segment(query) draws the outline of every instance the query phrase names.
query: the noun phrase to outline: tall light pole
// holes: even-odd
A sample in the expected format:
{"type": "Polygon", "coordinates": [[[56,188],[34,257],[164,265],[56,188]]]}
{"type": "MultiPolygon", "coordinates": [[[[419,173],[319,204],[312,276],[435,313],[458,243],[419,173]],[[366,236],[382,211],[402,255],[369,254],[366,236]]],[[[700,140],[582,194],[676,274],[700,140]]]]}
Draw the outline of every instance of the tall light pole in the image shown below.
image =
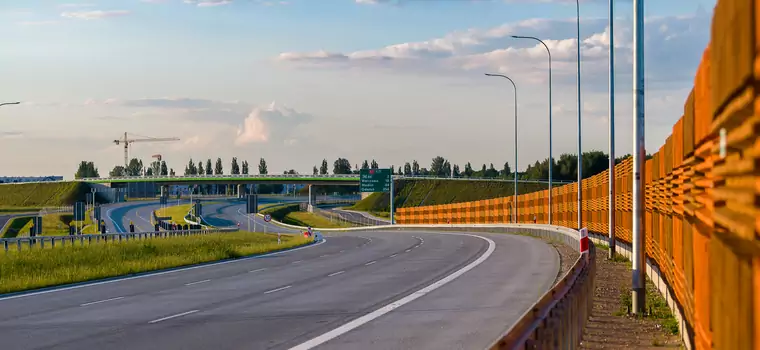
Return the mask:
{"type": "Polygon", "coordinates": [[[543,41],[535,37],[529,36],[524,36],[512,35],[511,38],[522,39],[530,39],[535,40],[542,44],[546,49],[549,59],[549,157],[548,161],[549,173],[549,195],[548,202],[549,206],[548,215],[548,224],[552,225],[552,183],[553,179],[552,172],[553,165],[552,150],[552,61],[550,49],[548,47],[543,41]]]}
{"type": "Polygon", "coordinates": [[[516,85],[512,79],[504,75],[498,74],[491,74],[487,73],[484,75],[491,77],[501,77],[506,79],[510,81],[514,88],[514,141],[515,145],[514,164],[514,169],[513,173],[514,181],[513,208],[513,216],[512,220],[515,224],[517,221],[517,204],[518,186],[517,173],[518,151],[518,129],[517,120],[518,116],[517,97],[517,89],[516,85]]]}
{"type": "Polygon", "coordinates": [[[633,54],[634,58],[634,112],[633,135],[634,144],[633,161],[633,219],[632,228],[633,232],[632,283],[632,310],[634,314],[643,314],[645,310],[646,297],[645,280],[645,246],[643,218],[644,214],[644,193],[645,159],[646,155],[645,146],[645,91],[644,68],[644,5],[643,0],[634,0],[634,30],[633,54]]]}
{"type": "Polygon", "coordinates": [[[615,229],[616,220],[615,215],[616,208],[615,201],[615,142],[614,111],[615,105],[614,101],[615,93],[614,47],[614,0],[609,0],[609,12],[610,43],[609,54],[609,192],[608,229],[609,237],[608,242],[609,248],[608,259],[614,259],[616,252],[615,229]]]}
{"type": "Polygon", "coordinates": [[[8,103],[0,103],[0,106],[11,105],[17,105],[21,103],[19,102],[10,102],[8,103]]]}
{"type": "Polygon", "coordinates": [[[582,116],[581,89],[581,62],[580,39],[580,27],[579,4],[580,0],[576,0],[577,19],[577,76],[578,120],[578,145],[577,168],[577,172],[578,178],[577,180],[578,186],[577,194],[578,218],[577,217],[579,231],[583,227],[582,218],[582,149],[581,145],[582,137],[582,130],[581,126],[582,116]]]}

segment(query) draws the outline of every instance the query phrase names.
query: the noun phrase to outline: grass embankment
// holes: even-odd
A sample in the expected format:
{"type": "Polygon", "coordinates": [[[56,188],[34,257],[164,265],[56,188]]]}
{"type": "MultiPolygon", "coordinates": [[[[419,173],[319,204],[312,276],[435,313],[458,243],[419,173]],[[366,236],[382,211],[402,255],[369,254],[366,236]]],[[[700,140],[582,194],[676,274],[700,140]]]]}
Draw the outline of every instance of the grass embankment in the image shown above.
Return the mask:
{"type": "Polygon", "coordinates": [[[39,207],[22,207],[4,206],[0,206],[0,215],[9,214],[23,213],[32,212],[37,212],[43,208],[39,207]]]}
{"type": "Polygon", "coordinates": [[[311,241],[300,236],[282,235],[282,244],[277,245],[277,234],[237,232],[232,233],[156,239],[137,241],[126,241],[115,244],[101,244],[81,247],[77,246],[61,248],[16,252],[12,250],[5,254],[0,254],[0,293],[7,293],[131,274],[258,254],[302,245],[311,241]]]}
{"type": "Polygon", "coordinates": [[[34,183],[4,184],[0,185],[0,206],[6,209],[13,208],[19,208],[26,209],[32,207],[36,208],[71,205],[78,200],[84,200],[85,196],[90,190],[90,186],[86,183],[74,182],[56,182],[54,183],[34,183]]]}
{"type": "MultiPolygon", "coordinates": [[[[93,234],[98,233],[97,226],[92,222],[91,209],[86,212],[84,221],[73,221],[73,214],[61,213],[55,213],[47,214],[42,216],[42,236],[62,236],[69,235],[69,226],[72,225],[85,228],[81,231],[85,234],[93,234]]],[[[4,233],[3,231],[1,237],[5,238],[24,237],[29,236],[30,229],[32,226],[33,222],[31,217],[20,217],[12,219],[4,233]]]]}
{"type": "MultiPolygon", "coordinates": [[[[394,208],[457,203],[504,197],[514,195],[514,183],[505,181],[473,181],[451,180],[401,180],[395,182],[394,195],[394,208]]],[[[386,193],[374,193],[347,209],[369,212],[379,216],[390,211],[390,196],[386,193]]],[[[549,187],[545,184],[518,184],[518,191],[522,194],[543,190],[549,187]]]]}
{"type": "Polygon", "coordinates": [[[336,220],[331,220],[328,218],[308,212],[303,212],[299,210],[300,206],[297,204],[289,204],[275,205],[261,211],[262,214],[270,214],[274,220],[290,225],[303,226],[310,226],[314,228],[337,228],[352,227],[352,225],[336,220]]]}
{"type": "Polygon", "coordinates": [[[183,204],[181,205],[170,206],[156,210],[156,215],[159,217],[167,217],[171,219],[167,220],[171,223],[186,225],[187,223],[184,218],[189,212],[191,208],[191,204],[183,204]]]}

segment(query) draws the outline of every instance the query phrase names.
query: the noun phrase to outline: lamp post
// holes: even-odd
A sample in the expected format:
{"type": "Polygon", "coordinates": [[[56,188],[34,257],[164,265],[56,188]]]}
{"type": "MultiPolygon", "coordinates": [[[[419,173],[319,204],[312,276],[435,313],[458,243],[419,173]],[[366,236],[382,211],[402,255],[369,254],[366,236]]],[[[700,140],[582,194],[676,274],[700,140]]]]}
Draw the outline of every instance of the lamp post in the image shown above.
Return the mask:
{"type": "Polygon", "coordinates": [[[578,218],[577,217],[579,231],[583,227],[582,218],[582,149],[581,145],[582,137],[582,127],[581,123],[582,117],[581,90],[581,62],[580,39],[580,27],[579,4],[580,0],[576,0],[577,22],[577,76],[578,120],[578,141],[577,172],[578,178],[577,180],[578,186],[577,194],[578,218]]]}
{"type": "Polygon", "coordinates": [[[646,297],[645,278],[646,258],[645,254],[644,221],[644,185],[646,153],[645,146],[645,87],[644,64],[644,0],[633,0],[634,10],[633,42],[634,70],[633,75],[634,89],[634,107],[633,139],[634,143],[633,156],[633,219],[632,226],[633,236],[632,249],[633,253],[632,262],[632,310],[634,314],[641,315],[645,312],[646,297]]]}
{"type": "Polygon", "coordinates": [[[551,52],[547,45],[541,40],[535,37],[529,36],[522,36],[512,35],[511,38],[522,39],[531,39],[539,42],[545,47],[549,58],[549,160],[548,164],[549,170],[549,195],[548,202],[549,206],[548,215],[548,224],[552,225],[552,183],[553,179],[552,172],[553,165],[552,150],[552,63],[551,52]]]}
{"type": "Polygon", "coordinates": [[[506,79],[510,81],[514,88],[514,122],[515,126],[514,131],[514,141],[515,145],[514,164],[514,169],[513,173],[514,181],[513,209],[513,216],[512,220],[515,224],[517,221],[517,206],[518,184],[517,176],[518,148],[518,144],[517,119],[518,115],[517,110],[518,110],[517,103],[517,89],[516,85],[512,79],[504,75],[498,74],[491,74],[487,73],[484,75],[491,77],[501,77],[506,79]]]}
{"type": "Polygon", "coordinates": [[[609,225],[608,230],[609,259],[614,259],[616,252],[615,229],[616,222],[615,213],[616,209],[615,200],[615,130],[614,123],[615,115],[614,111],[615,105],[614,101],[615,87],[614,52],[614,0],[609,0],[609,7],[610,46],[609,51],[609,200],[608,221],[609,225]]]}

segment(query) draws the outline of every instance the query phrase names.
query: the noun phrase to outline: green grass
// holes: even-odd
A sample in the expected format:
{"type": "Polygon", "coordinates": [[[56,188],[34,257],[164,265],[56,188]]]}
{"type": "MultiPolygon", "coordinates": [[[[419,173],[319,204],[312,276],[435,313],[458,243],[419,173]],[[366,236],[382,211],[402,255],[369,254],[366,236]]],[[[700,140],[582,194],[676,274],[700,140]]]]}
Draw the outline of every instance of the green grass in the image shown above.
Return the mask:
{"type": "Polygon", "coordinates": [[[292,225],[303,226],[309,226],[315,228],[338,228],[351,227],[353,226],[337,220],[332,221],[328,218],[308,212],[299,212],[292,212],[287,214],[281,222],[292,225]]]}
{"type": "Polygon", "coordinates": [[[11,184],[4,184],[0,185],[0,206],[4,208],[13,208],[46,207],[70,205],[79,200],[84,200],[85,196],[90,190],[90,185],[78,182],[53,182],[49,183],[33,183],[11,184]]]}
{"type": "MultiPolygon", "coordinates": [[[[91,209],[86,212],[84,222],[80,221],[73,221],[73,214],[63,213],[55,213],[47,214],[42,216],[42,236],[56,236],[69,235],[69,225],[78,225],[84,228],[83,233],[88,234],[92,234],[97,233],[97,226],[93,224],[90,214],[91,209]]],[[[3,238],[25,237],[28,236],[33,223],[31,217],[21,217],[12,219],[6,231],[1,234],[3,238]]]]}
{"type": "Polygon", "coordinates": [[[184,218],[190,210],[192,204],[183,204],[181,205],[171,206],[156,210],[156,215],[160,217],[170,217],[169,222],[179,224],[185,225],[186,223],[184,218]]]}
{"type": "MultiPolygon", "coordinates": [[[[514,186],[513,182],[497,181],[470,181],[448,180],[401,180],[395,182],[394,201],[395,208],[457,203],[510,196],[514,193],[514,186]]],[[[390,205],[390,197],[388,193],[373,193],[348,209],[370,212],[388,212],[390,205]]],[[[547,184],[518,184],[519,193],[527,193],[547,189],[547,184]]]]}
{"type": "Polygon", "coordinates": [[[10,207],[0,206],[0,215],[3,214],[25,213],[28,212],[37,212],[41,210],[43,208],[39,207],[10,207]]]}
{"type": "MultiPolygon", "coordinates": [[[[646,285],[646,306],[648,309],[645,317],[653,319],[660,323],[664,332],[671,335],[676,335],[680,332],[678,322],[668,305],[652,282],[647,278],[646,285]]],[[[614,314],[618,316],[626,315],[632,307],[632,296],[630,292],[621,294],[621,309],[614,314]]]]}
{"type": "Polygon", "coordinates": [[[238,232],[234,233],[156,239],[92,245],[93,246],[55,248],[16,251],[12,250],[5,254],[0,254],[0,293],[7,293],[131,274],[219,260],[235,258],[289,248],[305,244],[311,241],[300,236],[282,235],[282,244],[277,245],[277,234],[238,232]]]}
{"type": "Polygon", "coordinates": [[[28,225],[32,219],[31,217],[20,217],[18,218],[13,218],[6,228],[6,230],[0,233],[0,237],[5,238],[14,238],[18,236],[26,226],[28,231],[28,225]]]}

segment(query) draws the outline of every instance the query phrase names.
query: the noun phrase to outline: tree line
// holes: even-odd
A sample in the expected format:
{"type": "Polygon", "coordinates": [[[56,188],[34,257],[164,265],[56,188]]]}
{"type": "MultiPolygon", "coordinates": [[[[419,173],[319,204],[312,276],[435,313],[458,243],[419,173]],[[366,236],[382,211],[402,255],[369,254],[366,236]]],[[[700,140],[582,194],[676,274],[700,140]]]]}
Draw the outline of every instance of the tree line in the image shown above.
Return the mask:
{"type": "MultiPolygon", "coordinates": [[[[435,156],[428,167],[421,167],[419,161],[405,162],[402,167],[389,166],[393,174],[408,176],[427,176],[447,178],[493,178],[512,179],[516,176],[522,180],[549,180],[549,158],[529,164],[525,171],[515,174],[509,163],[505,162],[497,169],[493,163],[483,164],[477,171],[469,161],[461,167],[440,156],[435,156]]],[[[141,159],[132,158],[126,166],[117,165],[109,173],[109,177],[138,176],[176,176],[174,169],[167,166],[166,161],[153,161],[146,167],[141,159]]],[[[312,175],[328,175],[331,169],[332,174],[357,174],[366,169],[379,169],[380,165],[374,160],[364,160],[360,166],[353,166],[347,158],[336,158],[330,170],[328,161],[324,158],[319,166],[313,165],[312,175]]],[[[553,180],[577,181],[577,154],[564,153],[552,161],[553,180]]],[[[583,153],[582,171],[584,179],[608,169],[609,155],[601,151],[589,151],[583,153]]],[[[184,175],[223,175],[225,171],[222,159],[218,157],[214,163],[211,158],[196,163],[191,157],[184,169],[184,175]]],[[[98,169],[92,161],[81,161],[75,174],[75,178],[100,177],[98,169]]],[[[237,157],[233,157],[230,164],[229,173],[233,175],[250,175],[250,165],[247,160],[239,161],[237,157]]],[[[266,159],[260,158],[257,168],[259,174],[269,174],[266,159]]],[[[628,154],[615,159],[615,165],[632,155],[628,154]]],[[[293,169],[282,172],[286,174],[299,174],[293,169]]],[[[652,157],[648,154],[647,159],[652,157]]]]}

